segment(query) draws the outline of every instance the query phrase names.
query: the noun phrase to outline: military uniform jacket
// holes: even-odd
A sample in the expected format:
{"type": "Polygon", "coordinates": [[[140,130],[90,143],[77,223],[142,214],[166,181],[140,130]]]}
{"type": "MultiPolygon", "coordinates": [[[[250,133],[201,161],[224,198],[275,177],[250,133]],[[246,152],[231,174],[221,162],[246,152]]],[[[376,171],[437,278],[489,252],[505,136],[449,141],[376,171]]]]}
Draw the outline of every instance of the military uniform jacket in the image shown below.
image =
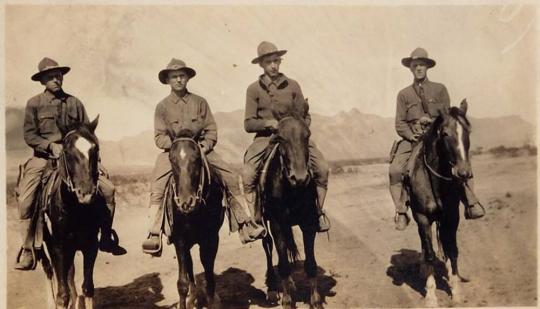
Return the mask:
{"type": "Polygon", "coordinates": [[[440,109],[446,108],[450,108],[450,99],[446,88],[443,84],[432,82],[426,79],[421,84],[424,90],[424,94],[428,110],[424,111],[421,99],[419,93],[419,84],[413,84],[401,90],[397,97],[397,102],[395,122],[395,127],[398,135],[410,141],[415,133],[421,133],[422,129],[418,121],[423,116],[427,116],[432,118],[437,117],[440,109]]]}
{"type": "Polygon", "coordinates": [[[58,127],[58,122],[67,125],[73,123],[89,122],[87,114],[81,101],[75,97],[63,92],[55,95],[47,90],[29,99],[25,109],[25,115],[23,128],[25,142],[34,149],[34,155],[39,156],[45,156],[49,154],[49,143],[58,143],[62,141],[62,135],[58,127]]]}
{"type": "Polygon", "coordinates": [[[173,92],[156,105],[154,121],[154,137],[156,145],[159,149],[169,150],[173,142],[167,132],[167,127],[171,128],[177,134],[183,129],[188,129],[193,131],[197,140],[210,150],[214,147],[217,142],[217,127],[209,106],[206,100],[202,97],[192,93],[188,92],[182,97],[178,96],[175,92],[173,92]]]}
{"type": "Polygon", "coordinates": [[[278,78],[273,81],[265,75],[261,75],[258,80],[250,85],[247,90],[246,97],[245,117],[244,122],[245,131],[249,133],[256,133],[256,137],[261,136],[268,136],[272,133],[266,126],[267,121],[275,119],[272,109],[275,104],[283,105],[278,110],[287,110],[292,109],[303,115],[306,122],[309,126],[311,120],[308,103],[305,100],[299,84],[295,80],[288,78],[282,73],[278,78]]]}

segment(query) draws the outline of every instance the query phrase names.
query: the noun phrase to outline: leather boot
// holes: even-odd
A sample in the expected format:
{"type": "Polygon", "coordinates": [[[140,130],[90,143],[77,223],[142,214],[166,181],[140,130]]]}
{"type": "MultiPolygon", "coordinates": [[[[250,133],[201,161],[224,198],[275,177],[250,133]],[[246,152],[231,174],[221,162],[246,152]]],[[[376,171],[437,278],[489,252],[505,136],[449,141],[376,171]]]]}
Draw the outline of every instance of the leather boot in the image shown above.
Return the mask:
{"type": "Polygon", "coordinates": [[[390,184],[390,190],[391,196],[395,206],[396,214],[394,219],[395,223],[395,228],[400,231],[405,230],[408,225],[410,220],[407,214],[408,207],[405,201],[406,199],[406,191],[401,183],[390,184]]]}
{"type": "Polygon", "coordinates": [[[127,253],[125,249],[119,245],[119,241],[118,237],[116,233],[112,228],[113,220],[114,219],[115,205],[114,203],[108,203],[106,206],[106,212],[107,213],[103,214],[100,237],[99,246],[100,251],[106,252],[110,253],[114,255],[123,255],[127,253]]]}
{"type": "Polygon", "coordinates": [[[465,218],[469,220],[470,219],[477,219],[483,217],[485,214],[485,210],[479,201],[474,193],[473,188],[474,183],[471,178],[467,183],[464,184],[464,200],[462,201],[466,207],[465,208],[465,218]]]}
{"type": "Polygon", "coordinates": [[[149,254],[153,256],[160,256],[162,249],[161,233],[162,219],[160,215],[159,207],[163,207],[160,205],[151,205],[148,209],[147,217],[150,222],[149,234],[146,240],[143,241],[142,246],[143,252],[149,254]]]}
{"type": "MultiPolygon", "coordinates": [[[[256,209],[260,205],[257,205],[256,200],[256,193],[254,192],[243,193],[243,197],[245,208],[247,208],[251,216],[241,223],[239,221],[239,235],[240,239],[243,244],[254,241],[258,239],[261,239],[266,236],[267,232],[265,227],[262,224],[262,216],[261,211],[256,209]]],[[[237,207],[242,207],[239,203],[237,207]]]]}
{"type": "Polygon", "coordinates": [[[17,258],[18,260],[15,266],[15,269],[22,270],[32,270],[35,265],[34,256],[30,248],[33,245],[30,240],[32,239],[29,234],[31,230],[31,219],[24,219],[20,221],[23,244],[21,249],[20,254],[17,258]]]}

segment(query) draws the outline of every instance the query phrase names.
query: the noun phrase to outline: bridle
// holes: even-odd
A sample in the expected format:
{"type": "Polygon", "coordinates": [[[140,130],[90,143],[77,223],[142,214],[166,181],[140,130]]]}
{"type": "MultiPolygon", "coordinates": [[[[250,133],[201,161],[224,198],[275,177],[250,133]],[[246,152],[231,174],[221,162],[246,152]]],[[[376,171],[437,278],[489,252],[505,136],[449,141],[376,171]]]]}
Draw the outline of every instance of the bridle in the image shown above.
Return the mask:
{"type": "MultiPolygon", "coordinates": [[[[423,161],[425,166],[429,171],[432,174],[438,178],[442,179],[449,182],[454,180],[454,179],[451,175],[450,177],[442,175],[443,174],[438,173],[435,169],[431,167],[427,161],[425,148],[425,144],[424,146],[423,155],[423,161]]],[[[448,163],[452,169],[454,168],[455,164],[450,160],[448,160],[448,163]]],[[[460,121],[458,120],[456,119],[456,121],[460,121]]]]}
{"type": "MultiPolygon", "coordinates": [[[[280,145],[283,144],[279,141],[284,140],[279,136],[277,136],[276,146],[274,147],[273,148],[270,154],[269,158],[273,158],[276,153],[278,154],[282,170],[283,176],[288,177],[288,176],[290,172],[288,168],[286,163],[288,163],[289,157],[285,156],[280,145]]],[[[294,116],[286,116],[282,118],[281,117],[280,121],[291,118],[296,119],[294,116]]],[[[312,177],[311,173],[311,169],[308,168],[308,173],[310,178],[312,177]]],[[[306,166],[308,166],[309,162],[309,158],[310,157],[306,158],[306,166]]],[[[265,173],[266,175],[266,171],[262,171],[265,173]]],[[[308,152],[309,154],[309,149],[308,152]]]]}
{"type": "MultiPolygon", "coordinates": [[[[201,174],[199,183],[197,191],[194,197],[196,202],[197,203],[201,203],[204,205],[206,204],[206,200],[204,196],[203,197],[204,192],[205,184],[211,185],[211,175],[209,165],[206,156],[197,142],[193,138],[185,137],[176,138],[172,143],[170,148],[175,144],[181,141],[187,141],[195,144],[198,149],[199,149],[203,163],[201,166],[201,174]]],[[[174,202],[176,203],[176,206],[180,206],[180,199],[178,196],[178,194],[174,177],[171,177],[171,182],[174,202]]]]}
{"type": "MultiPolygon", "coordinates": [[[[64,177],[62,177],[62,181],[66,184],[67,187],[70,192],[75,192],[75,187],[74,185],[68,168],[66,156],[66,151],[64,148],[59,158],[58,159],[54,158],[54,159],[59,161],[61,165],[60,169],[61,168],[63,168],[64,172],[64,177]]],[[[70,136],[76,133],[76,130],[70,130],[63,138],[64,140],[70,136]]],[[[95,187],[94,192],[91,194],[95,194],[99,189],[99,181],[97,181],[95,187]]]]}

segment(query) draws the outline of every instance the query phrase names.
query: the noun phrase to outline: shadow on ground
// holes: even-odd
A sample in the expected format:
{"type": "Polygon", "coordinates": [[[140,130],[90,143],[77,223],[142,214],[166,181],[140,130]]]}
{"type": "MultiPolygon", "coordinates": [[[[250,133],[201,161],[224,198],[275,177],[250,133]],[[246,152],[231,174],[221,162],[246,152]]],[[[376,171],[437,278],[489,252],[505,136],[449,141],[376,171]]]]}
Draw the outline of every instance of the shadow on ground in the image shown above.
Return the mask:
{"type": "MultiPolygon", "coordinates": [[[[392,255],[390,260],[391,264],[387,269],[386,274],[391,278],[394,285],[399,286],[405,284],[409,286],[414,290],[423,296],[425,296],[425,283],[426,279],[425,275],[421,269],[420,264],[422,258],[422,254],[414,250],[402,249],[396,254],[392,255]]],[[[443,278],[447,278],[447,271],[443,262],[437,259],[434,266],[437,288],[450,294],[450,289],[447,283],[443,278]]]]}
{"type": "Polygon", "coordinates": [[[162,294],[163,286],[158,273],[154,272],[137,278],[130,283],[122,286],[99,288],[95,290],[94,301],[95,308],[112,308],[135,309],[141,308],[156,309],[170,308],[170,306],[164,306],[166,307],[155,305],[165,299],[162,294]]]}
{"type": "MultiPolygon", "coordinates": [[[[275,307],[279,305],[267,302],[266,297],[266,292],[253,286],[254,278],[251,274],[243,270],[236,268],[229,268],[222,273],[216,276],[216,290],[221,299],[222,308],[248,308],[252,305],[256,305],[260,307],[275,307]]],[[[303,262],[297,262],[293,267],[294,270],[292,276],[297,288],[295,298],[298,303],[302,302],[307,303],[310,297],[309,281],[304,273],[303,266],[303,262]]],[[[318,275],[319,292],[324,302],[326,297],[332,297],[336,294],[331,290],[336,284],[336,280],[330,276],[325,275],[326,271],[319,267],[318,275]]],[[[203,288],[205,283],[204,274],[201,273],[196,276],[196,281],[199,288],[198,298],[202,300],[204,296],[203,288]]]]}

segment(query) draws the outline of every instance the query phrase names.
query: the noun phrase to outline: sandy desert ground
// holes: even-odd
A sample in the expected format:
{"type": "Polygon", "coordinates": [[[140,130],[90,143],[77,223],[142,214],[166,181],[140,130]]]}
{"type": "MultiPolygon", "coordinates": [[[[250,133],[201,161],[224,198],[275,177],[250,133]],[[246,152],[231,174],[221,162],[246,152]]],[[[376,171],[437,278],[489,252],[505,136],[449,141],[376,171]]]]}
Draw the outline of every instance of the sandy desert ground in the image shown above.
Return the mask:
{"type": "MultiPolygon", "coordinates": [[[[423,307],[423,282],[419,274],[419,251],[420,245],[415,223],[402,233],[393,229],[393,208],[387,187],[387,164],[373,164],[359,167],[356,172],[332,176],[326,206],[333,224],[329,241],[325,234],[317,236],[316,253],[318,257],[320,290],[329,308],[384,307],[423,307]]],[[[487,216],[477,221],[462,220],[458,233],[461,255],[460,264],[462,274],[470,278],[471,282],[463,284],[463,301],[456,303],[447,295],[445,282],[438,282],[437,296],[441,306],[537,306],[537,232],[536,157],[496,158],[489,155],[480,155],[473,158],[477,192],[487,211],[487,216]]],[[[119,184],[117,194],[118,204],[115,226],[129,254],[117,257],[99,253],[95,271],[95,303],[97,308],[169,308],[177,302],[176,280],[177,270],[173,247],[166,247],[162,258],[152,258],[141,253],[140,245],[146,232],[145,210],[149,185],[146,181],[134,179],[132,183],[119,184]]],[[[241,245],[236,234],[229,234],[225,223],[221,230],[221,241],[216,264],[218,292],[225,308],[248,308],[270,307],[265,301],[264,272],[264,256],[260,242],[249,245],[241,245]]],[[[12,269],[19,241],[14,200],[10,196],[8,206],[8,308],[43,308],[46,299],[45,280],[40,267],[34,272],[19,272],[12,269]]],[[[308,287],[300,262],[294,274],[298,289],[296,297],[298,307],[306,307],[308,287]]],[[[198,279],[202,279],[201,268],[196,257],[195,267],[198,279]]],[[[191,254],[199,254],[195,248],[191,254]]]]}

